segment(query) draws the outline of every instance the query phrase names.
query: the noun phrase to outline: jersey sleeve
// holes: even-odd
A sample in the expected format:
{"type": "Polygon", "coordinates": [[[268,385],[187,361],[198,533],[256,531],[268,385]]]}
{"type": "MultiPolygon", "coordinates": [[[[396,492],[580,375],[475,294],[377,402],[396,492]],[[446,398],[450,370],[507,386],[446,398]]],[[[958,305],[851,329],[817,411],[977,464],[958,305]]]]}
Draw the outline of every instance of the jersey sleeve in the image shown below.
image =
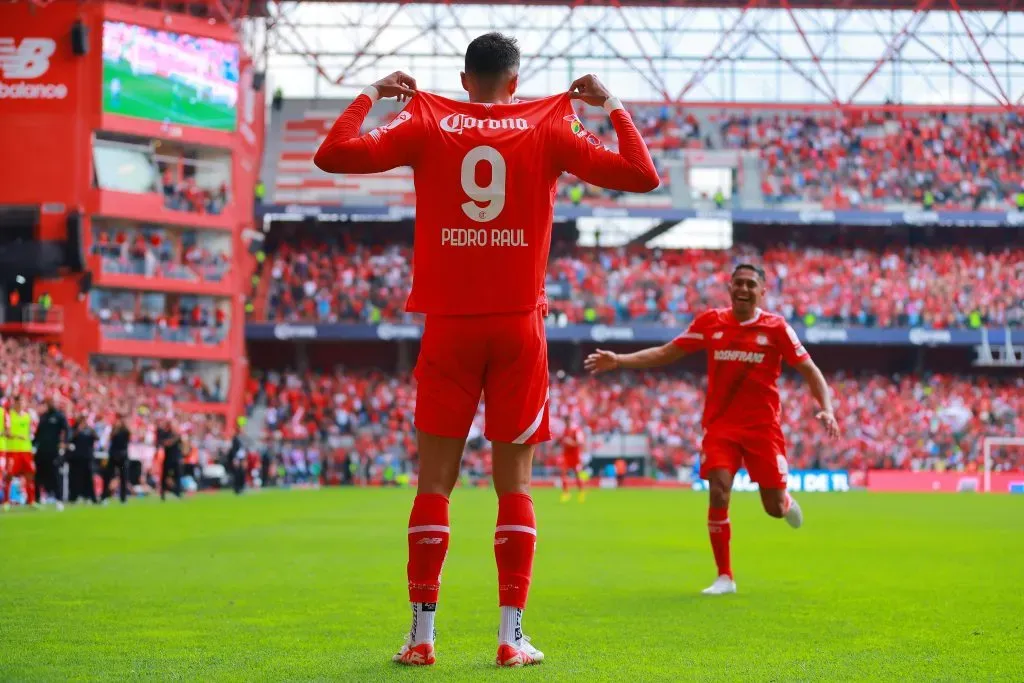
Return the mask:
{"type": "Polygon", "coordinates": [[[314,164],[324,172],[361,174],[382,172],[403,166],[414,166],[417,159],[425,131],[424,120],[416,97],[388,124],[378,127],[363,135],[359,135],[360,128],[373,105],[371,98],[365,94],[361,94],[349,105],[336,121],[313,158],[314,164]]]}
{"type": "Polygon", "coordinates": [[[619,151],[615,152],[605,147],[597,136],[587,131],[573,111],[570,100],[566,99],[566,104],[550,124],[550,139],[557,173],[567,171],[587,183],[608,189],[633,192],[649,192],[659,187],[660,179],[646,145],[628,113],[621,108],[612,111],[610,117],[618,139],[619,151]]]}
{"type": "Polygon", "coordinates": [[[810,356],[803,345],[794,329],[787,323],[784,322],[777,327],[776,344],[782,355],[784,361],[789,365],[796,365],[810,358],[810,356]]]}
{"type": "Polygon", "coordinates": [[[708,338],[711,332],[711,326],[714,319],[714,313],[710,311],[697,316],[691,323],[687,330],[672,340],[672,344],[688,352],[694,352],[706,349],[708,338]]]}

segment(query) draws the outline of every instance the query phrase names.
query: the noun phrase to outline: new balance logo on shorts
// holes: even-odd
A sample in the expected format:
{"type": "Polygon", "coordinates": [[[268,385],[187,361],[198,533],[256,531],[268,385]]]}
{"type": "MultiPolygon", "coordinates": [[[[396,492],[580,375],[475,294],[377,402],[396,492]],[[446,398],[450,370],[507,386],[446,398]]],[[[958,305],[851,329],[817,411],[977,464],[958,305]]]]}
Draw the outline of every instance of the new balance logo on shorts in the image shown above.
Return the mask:
{"type": "Polygon", "coordinates": [[[500,537],[495,539],[494,544],[495,545],[500,545],[505,543],[508,541],[508,537],[500,537]]]}
{"type": "Polygon", "coordinates": [[[432,545],[441,544],[443,541],[443,539],[439,537],[426,537],[417,541],[417,545],[423,544],[428,545],[432,545]]]}

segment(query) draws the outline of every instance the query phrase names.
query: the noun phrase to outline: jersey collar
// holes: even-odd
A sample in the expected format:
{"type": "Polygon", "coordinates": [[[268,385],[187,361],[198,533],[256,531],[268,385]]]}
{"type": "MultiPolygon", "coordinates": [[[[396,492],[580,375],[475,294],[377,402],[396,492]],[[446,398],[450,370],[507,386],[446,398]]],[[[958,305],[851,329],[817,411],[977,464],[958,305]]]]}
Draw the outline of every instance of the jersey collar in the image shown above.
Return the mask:
{"type": "Polygon", "coordinates": [[[748,320],[742,322],[737,319],[734,312],[730,309],[729,312],[730,317],[732,317],[734,322],[741,326],[747,326],[751,325],[755,323],[759,320],[762,315],[763,311],[758,307],[754,310],[754,315],[748,320]]]}

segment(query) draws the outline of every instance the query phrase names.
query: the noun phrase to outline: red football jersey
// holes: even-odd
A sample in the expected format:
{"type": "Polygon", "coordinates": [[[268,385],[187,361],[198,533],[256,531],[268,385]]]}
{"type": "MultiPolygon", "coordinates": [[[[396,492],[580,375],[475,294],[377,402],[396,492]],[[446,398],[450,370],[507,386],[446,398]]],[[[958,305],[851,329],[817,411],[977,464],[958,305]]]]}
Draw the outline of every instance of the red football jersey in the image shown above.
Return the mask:
{"type": "Polygon", "coordinates": [[[696,317],[686,331],[673,340],[673,344],[688,351],[707,350],[708,374],[708,388],[702,423],[705,429],[755,428],[780,425],[780,400],[777,383],[780,376],[782,361],[794,365],[808,359],[809,355],[794,331],[781,316],[757,309],[753,318],[744,322],[738,322],[730,308],[710,310],[696,317]]]}
{"type": "Polygon", "coordinates": [[[562,438],[563,453],[566,458],[578,460],[585,442],[585,433],[580,427],[567,429],[562,438]]]}
{"type": "Polygon", "coordinates": [[[566,170],[588,183],[624,191],[647,192],[657,186],[658,176],[646,147],[625,109],[614,110],[610,116],[618,136],[620,152],[611,151],[581,126],[567,93],[521,104],[488,104],[461,102],[420,91],[392,122],[356,139],[355,134],[373,102],[365,94],[356,99],[337,121],[314,159],[319,167],[330,172],[353,173],[378,172],[401,166],[412,166],[416,193],[416,217],[413,263],[413,285],[406,309],[429,314],[472,315],[526,311],[536,308],[543,300],[557,178],[566,170]]]}

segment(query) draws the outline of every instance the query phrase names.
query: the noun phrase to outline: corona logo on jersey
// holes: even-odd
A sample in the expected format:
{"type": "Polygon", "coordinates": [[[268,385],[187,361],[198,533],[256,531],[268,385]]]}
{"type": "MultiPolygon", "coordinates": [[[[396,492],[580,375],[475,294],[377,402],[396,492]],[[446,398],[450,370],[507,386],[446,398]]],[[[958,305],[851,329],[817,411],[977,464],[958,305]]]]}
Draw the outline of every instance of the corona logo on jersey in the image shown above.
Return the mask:
{"type": "Polygon", "coordinates": [[[50,60],[56,51],[57,46],[55,41],[49,38],[31,37],[24,38],[19,43],[12,37],[0,37],[0,79],[0,99],[65,99],[68,94],[68,86],[63,83],[31,83],[21,80],[10,82],[14,79],[37,79],[45,75],[50,68],[50,60]]]}
{"type": "Polygon", "coordinates": [[[461,134],[465,130],[477,128],[491,130],[526,130],[530,128],[528,120],[521,118],[487,119],[478,119],[464,114],[454,113],[443,117],[438,121],[441,129],[449,133],[461,134]]]}
{"type": "Polygon", "coordinates": [[[761,363],[765,357],[764,353],[734,350],[716,350],[714,353],[714,359],[717,361],[735,361],[756,364],[761,363]]]}

